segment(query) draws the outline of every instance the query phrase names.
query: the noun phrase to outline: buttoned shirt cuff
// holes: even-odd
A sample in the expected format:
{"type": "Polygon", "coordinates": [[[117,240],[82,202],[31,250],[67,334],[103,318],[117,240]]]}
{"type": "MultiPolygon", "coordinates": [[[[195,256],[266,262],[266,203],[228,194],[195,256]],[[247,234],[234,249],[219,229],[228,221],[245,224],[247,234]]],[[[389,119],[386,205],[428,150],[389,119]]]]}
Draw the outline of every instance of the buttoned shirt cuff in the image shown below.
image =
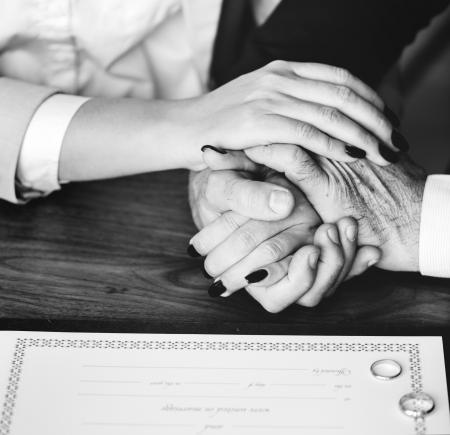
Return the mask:
{"type": "Polygon", "coordinates": [[[450,175],[430,175],[426,181],[423,199],[421,216],[419,248],[419,263],[420,271],[423,275],[450,278],[450,175]]]}
{"type": "Polygon", "coordinates": [[[60,189],[60,180],[58,179],[59,161],[63,140],[71,120],[80,108],[89,98],[71,95],[57,94],[45,100],[33,116],[24,137],[17,166],[16,176],[18,193],[25,200],[47,195],[56,190],[60,189]]]}

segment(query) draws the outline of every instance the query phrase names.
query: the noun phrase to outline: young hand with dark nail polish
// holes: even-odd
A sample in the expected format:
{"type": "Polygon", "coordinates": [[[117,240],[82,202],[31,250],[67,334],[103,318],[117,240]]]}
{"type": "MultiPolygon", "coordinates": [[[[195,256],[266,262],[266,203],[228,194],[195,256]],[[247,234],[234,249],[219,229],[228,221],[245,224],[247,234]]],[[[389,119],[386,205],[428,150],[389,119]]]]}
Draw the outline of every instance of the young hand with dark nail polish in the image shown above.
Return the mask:
{"type": "Polygon", "coordinates": [[[387,106],[385,106],[383,110],[383,113],[389,121],[394,128],[398,128],[400,124],[400,120],[394,112],[387,106]]]}
{"type": "Polygon", "coordinates": [[[201,254],[197,252],[197,251],[193,245],[191,244],[189,244],[187,248],[187,253],[190,257],[194,258],[201,257],[201,254]]]}
{"type": "Polygon", "coordinates": [[[391,136],[391,140],[394,146],[399,150],[403,152],[407,152],[408,151],[410,147],[406,139],[405,138],[398,130],[394,129],[391,136]]]}
{"type": "Polygon", "coordinates": [[[400,157],[398,152],[396,152],[386,145],[385,145],[381,143],[379,145],[379,150],[380,154],[384,159],[390,163],[396,163],[398,162],[400,157]]]}
{"type": "Polygon", "coordinates": [[[224,150],[211,145],[204,145],[201,149],[202,152],[204,152],[208,149],[221,154],[227,154],[227,151],[224,150]]]}
{"type": "Polygon", "coordinates": [[[224,294],[227,290],[225,286],[223,284],[221,280],[219,280],[215,282],[209,287],[208,292],[209,296],[215,298],[220,296],[224,294]]]}
{"type": "Polygon", "coordinates": [[[268,274],[267,270],[263,269],[259,269],[249,274],[245,277],[246,281],[250,284],[259,282],[265,279],[268,275],[268,274]]]}
{"type": "Polygon", "coordinates": [[[361,159],[366,157],[366,152],[363,150],[354,146],[346,145],[345,148],[345,152],[351,157],[358,158],[356,159],[361,159]]]}

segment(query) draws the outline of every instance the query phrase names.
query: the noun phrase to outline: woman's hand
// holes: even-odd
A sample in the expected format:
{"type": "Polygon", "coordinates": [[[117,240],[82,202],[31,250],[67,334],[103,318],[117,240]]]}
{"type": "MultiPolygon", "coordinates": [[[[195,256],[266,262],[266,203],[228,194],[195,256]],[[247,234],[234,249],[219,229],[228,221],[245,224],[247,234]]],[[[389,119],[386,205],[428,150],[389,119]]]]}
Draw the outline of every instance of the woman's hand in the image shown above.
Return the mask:
{"type": "Polygon", "coordinates": [[[369,87],[346,71],[335,67],[319,64],[276,61],[258,70],[242,76],[204,96],[186,101],[182,112],[175,113],[174,123],[182,123],[187,143],[194,143],[194,150],[197,156],[202,145],[211,145],[219,148],[242,149],[258,145],[281,143],[299,145],[317,154],[340,161],[349,162],[365,157],[379,165],[386,165],[398,160],[398,151],[406,151],[407,143],[393,127],[396,121],[387,117],[383,112],[388,113],[380,97],[369,87]]]}
{"type": "Polygon", "coordinates": [[[357,223],[353,218],[343,218],[335,224],[323,224],[315,231],[313,245],[305,245],[292,255],[287,257],[280,262],[271,264],[247,276],[249,283],[246,287],[247,292],[255,299],[268,311],[276,314],[294,303],[307,307],[314,307],[325,297],[331,296],[339,285],[345,280],[362,273],[379,259],[379,252],[377,248],[367,246],[358,249],[356,245],[357,223]],[[253,283],[249,282],[263,276],[266,278],[253,283]]]}
{"type": "Polygon", "coordinates": [[[342,218],[335,224],[323,224],[316,230],[320,222],[303,199],[304,204],[292,218],[291,227],[286,221],[277,226],[275,222],[254,221],[232,212],[227,212],[206,227],[191,239],[191,244],[201,255],[205,256],[204,271],[215,280],[209,290],[211,296],[228,296],[245,287],[257,300],[265,295],[258,289],[262,286],[270,292],[278,292],[278,282],[291,270],[293,280],[283,281],[282,289],[290,282],[289,288],[295,287],[297,293],[302,295],[308,291],[309,296],[298,301],[301,305],[310,306],[316,305],[324,295],[330,295],[343,280],[360,274],[380,260],[380,250],[371,246],[365,246],[358,249],[356,243],[358,232],[356,221],[350,218],[342,218]],[[321,260],[320,279],[315,279],[313,287],[306,277],[315,278],[315,269],[302,268],[296,271],[297,264],[308,264],[305,258],[311,254],[311,244],[322,249],[321,260]],[[291,265],[292,258],[302,258],[300,263],[298,259],[291,265]],[[254,294],[252,290],[256,285],[258,293],[254,294]],[[302,218],[302,224],[297,221],[302,218]]]}
{"type": "Polygon", "coordinates": [[[85,103],[72,119],[65,135],[60,155],[59,178],[66,181],[82,181],[130,175],[147,172],[181,168],[201,170],[206,167],[202,159],[201,148],[205,145],[237,150],[265,144],[288,144],[299,145],[318,154],[344,162],[366,157],[378,165],[385,165],[398,159],[398,150],[403,150],[408,146],[387,118],[384,104],[374,91],[345,71],[325,65],[276,61],[258,70],[242,76],[206,95],[184,100],[143,100],[128,98],[94,98],[85,103]]]}
{"type": "MultiPolygon", "coordinates": [[[[316,306],[323,298],[331,295],[344,280],[363,272],[378,260],[380,254],[378,249],[373,247],[364,247],[357,249],[356,243],[358,230],[356,221],[351,218],[343,218],[335,224],[323,224],[318,227],[313,236],[312,242],[299,247],[293,255],[289,255],[279,261],[267,264],[256,270],[252,270],[245,278],[239,275],[239,266],[235,265],[216,278],[215,282],[210,289],[210,295],[226,297],[239,290],[231,286],[223,293],[223,282],[228,282],[241,280],[247,292],[268,311],[274,313],[281,311],[290,305],[296,303],[303,306],[310,307],[316,306]]],[[[260,258],[262,265],[265,259],[260,258]]]]}

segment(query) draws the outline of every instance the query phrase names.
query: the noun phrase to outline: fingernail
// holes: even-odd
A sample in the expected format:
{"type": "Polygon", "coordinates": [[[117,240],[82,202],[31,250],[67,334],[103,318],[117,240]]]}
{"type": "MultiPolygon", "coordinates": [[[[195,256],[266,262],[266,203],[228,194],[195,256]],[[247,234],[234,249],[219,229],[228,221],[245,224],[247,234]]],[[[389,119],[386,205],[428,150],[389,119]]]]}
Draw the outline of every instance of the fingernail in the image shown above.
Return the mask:
{"type": "Polygon", "coordinates": [[[270,208],[277,214],[284,214],[288,208],[291,203],[292,199],[292,195],[288,191],[282,190],[274,190],[270,195],[269,204],[270,208]]]}
{"type": "Polygon", "coordinates": [[[189,244],[187,248],[187,254],[191,257],[195,258],[196,257],[201,257],[201,253],[200,255],[192,244],[189,244]]]}
{"type": "Polygon", "coordinates": [[[357,231],[357,227],[354,225],[349,225],[346,229],[346,236],[348,239],[348,240],[352,241],[352,242],[356,240],[357,231]]]}
{"type": "Polygon", "coordinates": [[[227,154],[227,151],[224,150],[213,146],[211,145],[204,145],[201,149],[202,153],[203,152],[207,149],[209,149],[221,154],[227,154]]]}
{"type": "Polygon", "coordinates": [[[245,276],[245,278],[249,284],[260,282],[268,276],[268,271],[264,269],[259,269],[245,276]]]}
{"type": "Polygon", "coordinates": [[[319,258],[320,252],[316,251],[314,251],[314,252],[310,254],[308,259],[309,265],[311,269],[316,269],[319,258]]]}
{"type": "Polygon", "coordinates": [[[379,145],[379,152],[382,157],[387,161],[391,163],[395,163],[398,162],[399,158],[399,153],[395,152],[385,145],[381,143],[379,145]]]}
{"type": "Polygon", "coordinates": [[[348,145],[346,146],[345,147],[345,151],[350,157],[355,158],[361,159],[366,157],[366,152],[363,150],[359,148],[352,146],[348,145]]]}
{"type": "Polygon", "coordinates": [[[219,281],[214,282],[209,288],[208,291],[209,296],[214,298],[217,297],[218,297],[227,291],[227,290],[220,279],[219,281]]]}
{"type": "Polygon", "coordinates": [[[329,228],[327,231],[328,236],[331,241],[338,245],[340,244],[339,236],[337,231],[336,227],[332,226],[334,227],[329,228]]]}
{"type": "Polygon", "coordinates": [[[397,127],[400,125],[400,121],[396,114],[387,106],[385,106],[383,111],[384,115],[388,118],[389,122],[391,123],[393,127],[397,127]]]}
{"type": "Polygon", "coordinates": [[[391,140],[394,146],[403,152],[407,152],[408,151],[410,147],[406,139],[405,138],[398,130],[394,129],[392,132],[391,136],[391,140]]]}
{"type": "Polygon", "coordinates": [[[371,267],[377,263],[378,263],[379,259],[373,259],[369,261],[368,261],[367,265],[369,266],[367,267],[371,267]]]}
{"type": "Polygon", "coordinates": [[[222,294],[219,296],[225,298],[230,296],[234,293],[236,293],[240,291],[245,291],[246,289],[247,288],[243,287],[239,289],[233,292],[233,293],[227,290],[222,294]]]}
{"type": "Polygon", "coordinates": [[[201,267],[201,271],[204,277],[208,279],[212,279],[212,276],[209,275],[206,270],[203,264],[201,267]]]}

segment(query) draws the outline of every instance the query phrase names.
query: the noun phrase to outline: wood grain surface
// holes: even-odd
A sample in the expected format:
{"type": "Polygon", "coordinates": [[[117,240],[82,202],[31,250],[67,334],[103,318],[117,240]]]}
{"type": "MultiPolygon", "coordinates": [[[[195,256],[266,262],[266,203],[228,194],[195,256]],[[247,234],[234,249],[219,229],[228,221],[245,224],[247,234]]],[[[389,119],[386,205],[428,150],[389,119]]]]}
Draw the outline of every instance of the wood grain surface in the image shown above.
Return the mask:
{"type": "Polygon", "coordinates": [[[392,273],[375,270],[342,286],[335,296],[313,309],[294,306],[277,315],[268,314],[243,291],[227,299],[211,299],[207,293],[209,283],[200,272],[201,260],[189,258],[186,254],[187,241],[195,231],[187,202],[187,172],[178,171],[105,181],[69,185],[47,198],[21,207],[2,202],[0,206],[0,327],[7,327],[20,319],[25,322],[35,320],[72,323],[106,321],[118,325],[146,324],[146,329],[161,332],[229,332],[230,328],[249,327],[253,331],[306,331],[310,333],[324,330],[339,332],[349,327],[360,328],[366,326],[381,331],[387,326],[414,331],[430,328],[446,331],[450,328],[450,280],[424,278],[416,274],[392,273]]]}

